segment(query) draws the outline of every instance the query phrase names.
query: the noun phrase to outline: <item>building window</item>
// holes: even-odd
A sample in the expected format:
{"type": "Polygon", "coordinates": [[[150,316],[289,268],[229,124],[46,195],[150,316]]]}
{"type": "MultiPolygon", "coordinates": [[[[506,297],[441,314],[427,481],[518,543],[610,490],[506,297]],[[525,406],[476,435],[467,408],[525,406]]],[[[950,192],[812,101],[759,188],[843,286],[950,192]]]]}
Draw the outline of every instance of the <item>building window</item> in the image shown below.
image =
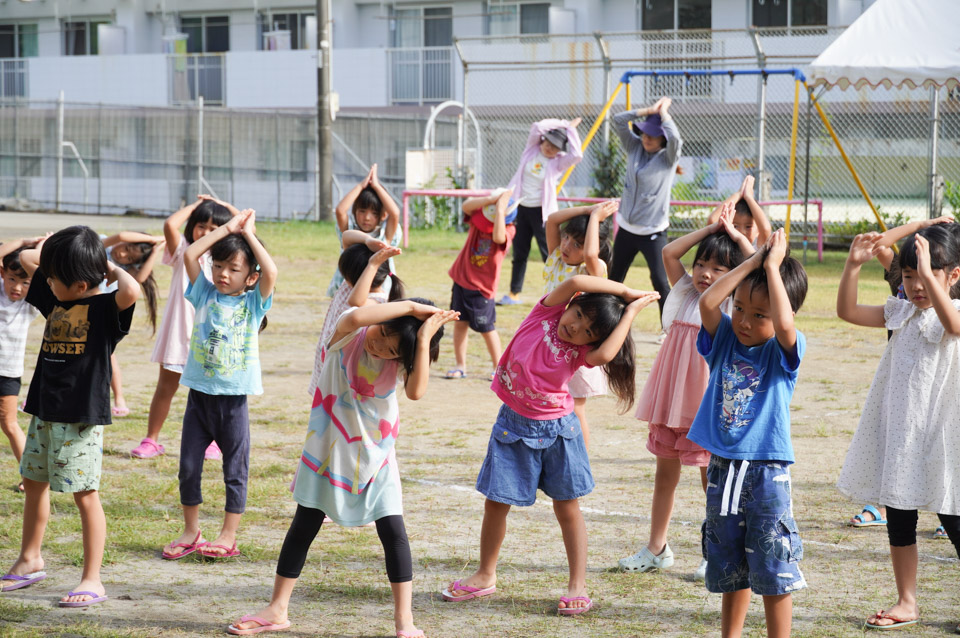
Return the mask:
{"type": "Polygon", "coordinates": [[[827,26],[827,0],[752,0],[752,12],[751,25],[758,27],[788,27],[811,26],[827,26]]]}
{"type": "Polygon", "coordinates": [[[441,47],[453,46],[452,26],[452,9],[448,7],[397,9],[393,12],[391,22],[393,47],[398,48],[441,47]]]}
{"type": "Polygon", "coordinates": [[[487,5],[487,29],[489,35],[508,35],[545,34],[549,33],[549,15],[550,3],[511,3],[491,1],[487,5]]]}
{"type": "Polygon", "coordinates": [[[0,58],[15,58],[36,57],[38,53],[37,24],[0,24],[0,58]]]}
{"type": "Polygon", "coordinates": [[[63,26],[63,41],[64,55],[72,56],[97,55],[99,51],[98,44],[98,25],[111,23],[107,20],[87,20],[83,21],[64,21],[63,26]]]}
{"type": "Polygon", "coordinates": [[[641,22],[643,30],[705,29],[710,29],[712,25],[712,0],[642,0],[642,10],[641,22]]]}
{"type": "Polygon", "coordinates": [[[181,30],[188,36],[187,43],[187,53],[216,53],[229,51],[229,16],[192,16],[180,18],[181,30]]]}
{"type": "MultiPolygon", "coordinates": [[[[306,30],[306,17],[316,15],[312,10],[308,12],[292,12],[265,14],[260,14],[260,23],[261,33],[276,31],[290,31],[290,48],[296,50],[306,48],[308,40],[306,30]]],[[[266,46],[261,37],[260,47],[265,50],[266,46]]]]}

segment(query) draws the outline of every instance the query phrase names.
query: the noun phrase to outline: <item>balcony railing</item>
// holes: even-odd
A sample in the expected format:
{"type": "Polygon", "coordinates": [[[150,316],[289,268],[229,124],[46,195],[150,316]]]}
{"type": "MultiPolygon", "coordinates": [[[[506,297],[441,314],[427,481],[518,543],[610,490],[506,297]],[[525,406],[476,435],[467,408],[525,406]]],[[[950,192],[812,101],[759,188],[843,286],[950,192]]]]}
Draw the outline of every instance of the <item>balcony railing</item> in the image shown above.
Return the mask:
{"type": "Polygon", "coordinates": [[[198,97],[203,97],[206,104],[218,106],[225,106],[225,57],[221,54],[177,54],[168,56],[168,93],[171,106],[194,103],[198,97]]]}
{"type": "Polygon", "coordinates": [[[387,50],[387,58],[389,85],[389,97],[391,104],[418,104],[442,102],[454,98],[454,47],[422,47],[420,48],[400,48],[387,50]]]}
{"type": "Polygon", "coordinates": [[[24,99],[28,97],[28,71],[27,61],[23,59],[4,59],[0,61],[0,99],[24,99]]]}

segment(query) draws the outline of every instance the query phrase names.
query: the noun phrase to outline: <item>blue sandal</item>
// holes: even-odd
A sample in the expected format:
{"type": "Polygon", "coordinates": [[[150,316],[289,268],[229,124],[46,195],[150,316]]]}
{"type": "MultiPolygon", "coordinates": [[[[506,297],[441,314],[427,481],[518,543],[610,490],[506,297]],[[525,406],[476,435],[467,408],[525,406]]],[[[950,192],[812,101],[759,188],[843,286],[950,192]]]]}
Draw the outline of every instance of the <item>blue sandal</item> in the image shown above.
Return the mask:
{"type": "MultiPolygon", "coordinates": [[[[943,525],[939,525],[935,530],[933,536],[936,539],[943,539],[950,540],[943,525]]],[[[958,632],[960,632],[960,627],[958,627],[958,632]]]]}
{"type": "Polygon", "coordinates": [[[872,505],[868,504],[862,508],[861,513],[854,516],[852,520],[847,523],[850,526],[860,528],[860,527],[883,526],[887,524],[887,520],[883,519],[878,509],[872,505]],[[867,520],[864,514],[869,514],[873,516],[873,520],[867,520]]]}

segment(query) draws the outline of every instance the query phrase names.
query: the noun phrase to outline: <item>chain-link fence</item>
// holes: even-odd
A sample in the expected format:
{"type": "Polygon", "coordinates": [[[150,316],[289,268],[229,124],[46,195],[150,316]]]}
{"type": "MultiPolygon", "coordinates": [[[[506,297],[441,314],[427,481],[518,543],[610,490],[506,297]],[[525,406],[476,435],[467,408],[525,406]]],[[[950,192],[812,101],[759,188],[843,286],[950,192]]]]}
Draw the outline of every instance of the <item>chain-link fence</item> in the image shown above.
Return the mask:
{"type": "MultiPolygon", "coordinates": [[[[48,102],[0,101],[0,198],[12,206],[51,208],[74,212],[99,213],[124,213],[131,210],[165,215],[202,192],[211,192],[241,207],[255,208],[263,218],[284,219],[311,216],[318,196],[316,169],[316,115],[314,111],[261,111],[192,106],[160,108],[66,103],[48,102]]],[[[334,123],[334,189],[328,196],[335,202],[367,174],[370,163],[378,162],[380,179],[399,199],[405,180],[405,150],[422,146],[427,116],[346,116],[338,117],[334,123]]],[[[455,119],[438,119],[433,132],[438,146],[453,147],[456,137],[455,119]]]]}

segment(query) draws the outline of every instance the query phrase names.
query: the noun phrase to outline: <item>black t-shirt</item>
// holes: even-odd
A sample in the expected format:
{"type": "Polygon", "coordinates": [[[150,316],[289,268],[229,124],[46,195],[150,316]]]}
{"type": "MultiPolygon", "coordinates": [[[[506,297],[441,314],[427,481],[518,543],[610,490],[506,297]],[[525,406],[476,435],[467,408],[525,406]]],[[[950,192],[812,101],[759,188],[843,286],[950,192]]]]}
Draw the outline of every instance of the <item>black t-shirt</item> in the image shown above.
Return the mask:
{"type": "Polygon", "coordinates": [[[46,319],[42,345],[27,396],[25,411],[46,421],[73,423],[111,424],[110,384],[111,372],[110,356],[118,343],[129,331],[134,310],[134,304],[122,312],[117,309],[116,292],[95,295],[71,302],[59,302],[47,283],[45,275],[38,269],[34,274],[26,298],[46,319]]]}

